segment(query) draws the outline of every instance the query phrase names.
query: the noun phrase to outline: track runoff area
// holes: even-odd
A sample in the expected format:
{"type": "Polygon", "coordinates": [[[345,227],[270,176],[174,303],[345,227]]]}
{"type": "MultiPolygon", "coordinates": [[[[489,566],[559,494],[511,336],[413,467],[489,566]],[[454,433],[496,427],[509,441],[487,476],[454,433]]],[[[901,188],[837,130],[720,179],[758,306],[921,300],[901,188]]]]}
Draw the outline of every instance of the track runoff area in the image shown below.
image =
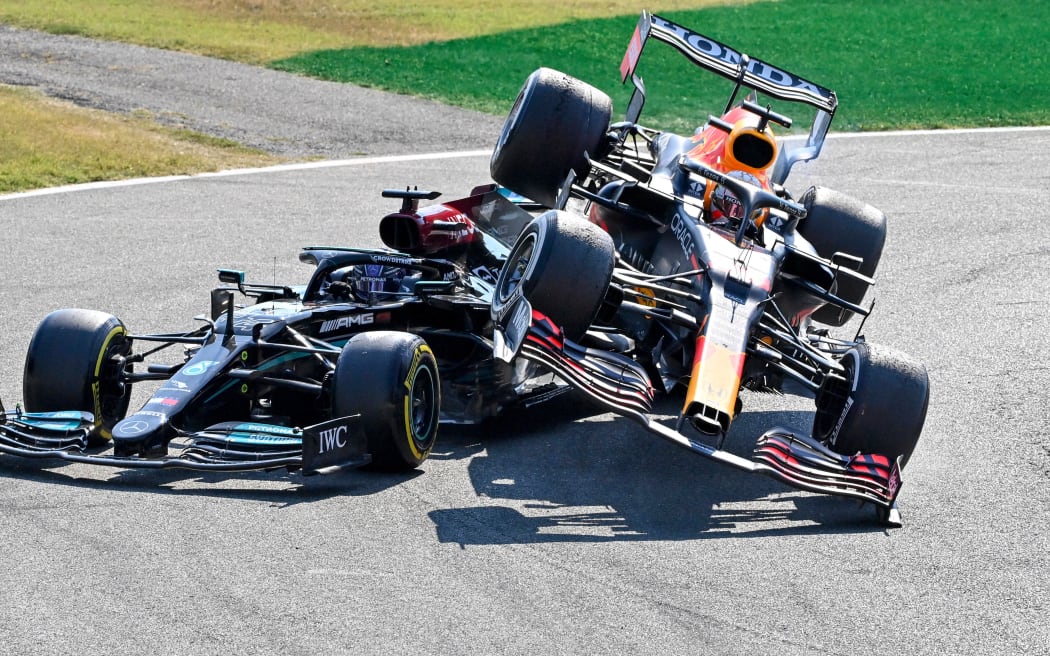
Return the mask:
{"type": "MultiPolygon", "coordinates": [[[[190,175],[168,176],[85,183],[0,195],[0,201],[36,196],[70,193],[87,190],[156,184],[185,179],[258,175],[271,173],[345,167],[354,167],[423,161],[490,157],[491,150],[470,150],[386,156],[368,157],[286,164],[260,168],[236,169],[190,175]]],[[[949,139],[961,135],[987,133],[1030,132],[1050,132],[1050,126],[1032,126],[1028,127],[985,128],[945,130],[926,130],[844,133],[832,133],[828,135],[828,140],[849,139],[868,139],[895,138],[903,136],[931,136],[949,139]]]]}

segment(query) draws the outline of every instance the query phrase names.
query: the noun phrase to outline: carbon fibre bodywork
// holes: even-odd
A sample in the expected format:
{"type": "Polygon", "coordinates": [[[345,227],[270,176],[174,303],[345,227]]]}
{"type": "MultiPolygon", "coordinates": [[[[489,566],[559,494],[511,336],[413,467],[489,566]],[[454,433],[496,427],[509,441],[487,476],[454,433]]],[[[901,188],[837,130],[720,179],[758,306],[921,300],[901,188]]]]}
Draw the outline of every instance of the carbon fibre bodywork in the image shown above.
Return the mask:
{"type": "Polygon", "coordinates": [[[427,394],[356,414],[343,412],[347,379],[378,380],[383,373],[354,365],[369,352],[355,347],[363,334],[398,334],[420,339],[410,364],[432,350],[439,376],[441,422],[475,423],[513,407],[536,404],[573,389],[685,449],[739,469],[768,475],[797,488],[874,504],[882,521],[897,526],[901,472],[921,432],[930,395],[925,367],[867,343],[859,332],[839,338],[830,330],[871,311],[866,299],[885,236],[885,217],[875,209],[818,190],[797,200],[782,186],[794,164],[818,156],[838,103],[834,92],[657,16],[643,13],[620,69],[636,88],[624,122],[609,123],[610,104],[600,91],[544,68],[526,80],[492,155],[493,185],[479,187],[467,198],[419,207],[438,194],[414,190],[383,192],[403,204],[378,224],[386,250],[310,246],[299,258],[315,268],[305,286],[248,285],[242,272],[223,270],[200,328],[179,334],[128,334],[113,317],[101,323],[108,337],[91,343],[85,399],[71,407],[4,411],[0,405],[0,452],[113,466],[234,470],[286,468],[312,475],[364,464],[372,457],[369,433],[378,423],[412,424],[416,403],[426,404],[427,394]],[[724,111],[689,138],[639,125],[646,89],[635,71],[647,40],[668,43],[698,66],[730,81],[734,89],[724,111]],[[782,394],[786,382],[814,397],[816,408],[812,434],[773,426],[759,437],[745,457],[724,446],[733,422],[742,411],[741,389],[782,394]],[[813,122],[805,142],[776,139],[769,125],[791,126],[791,118],[757,102],[758,93],[812,110],[813,122]],[[361,266],[398,272],[399,289],[361,293],[349,275],[361,266]],[[652,413],[657,394],[682,395],[681,412],[671,421],[652,413]],[[153,381],[160,385],[140,409],[124,416],[131,387],[153,381]],[[182,345],[183,357],[151,364],[153,356],[182,345]],[[572,151],[581,141],[580,121],[597,140],[580,152],[572,151]],[[881,420],[887,407],[896,409],[897,421],[881,420]],[[238,294],[255,302],[238,308],[238,294]]]}
{"type": "MultiPolygon", "coordinates": [[[[643,12],[621,64],[621,78],[636,88],[623,122],[610,124],[604,138],[586,145],[586,166],[578,166],[575,153],[553,148],[546,163],[533,145],[534,135],[575,137],[573,125],[605,115],[608,100],[589,85],[549,69],[538,69],[526,82],[504,126],[491,162],[493,178],[520,193],[533,195],[552,208],[547,223],[564,223],[573,215],[611,236],[614,264],[605,301],[582,343],[567,338],[552,315],[562,313],[556,305],[529,292],[530,268],[523,264],[499,277],[494,312],[496,353],[508,361],[523,358],[544,364],[606,408],[641,423],[647,430],[694,452],[744,470],[770,475],[794,487],[871,502],[887,525],[900,524],[896,501],[901,485],[901,471],[921,432],[929,396],[926,369],[897,353],[881,358],[859,333],[839,338],[828,329],[871,312],[865,298],[885,239],[885,217],[876,210],[833,193],[812,190],[796,201],[783,185],[794,164],[818,157],[839,101],[833,91],[656,15],[643,12]],[[723,111],[687,138],[638,124],[647,89],[635,70],[649,41],[668,43],[695,65],[729,81],[732,91],[723,111]],[[782,393],[787,382],[817,399],[814,435],[774,426],[758,438],[749,459],[725,449],[732,423],[742,410],[741,389],[782,393]],[[776,138],[770,126],[791,127],[792,119],[780,112],[783,106],[799,107],[813,119],[806,140],[776,138]],[[685,392],[680,413],[671,426],[650,412],[655,394],[685,392]],[[893,404],[908,421],[894,424],[876,417],[893,404]],[[894,397],[885,391],[895,386],[908,391],[894,397]],[[560,189],[549,189],[550,180],[559,180],[560,189]]],[[[510,261],[553,256],[532,237],[515,245],[510,261]]]]}
{"type": "Polygon", "coordinates": [[[569,389],[541,366],[523,361],[507,363],[492,356],[489,304],[496,274],[514,236],[532,216],[489,188],[470,197],[417,210],[418,199],[437,195],[390,191],[383,195],[404,199],[401,210],[384,218],[382,226],[387,239],[404,244],[408,236],[418,240],[405,251],[309,246],[299,258],[315,268],[307,284],[298,286],[246,284],[242,272],[219,270],[220,280],[234,285],[212,290],[210,315],[197,317],[202,326],[189,332],[158,334],[120,333],[121,352],[105,356],[93,383],[93,402],[80,407],[39,412],[0,409],[0,452],[29,457],[52,458],[122,467],[234,470],[287,468],[311,474],[369,463],[366,441],[356,417],[340,415],[333,410],[333,373],[347,343],[357,334],[390,330],[420,336],[434,353],[440,373],[441,421],[474,424],[511,406],[537,402],[569,389]],[[159,385],[141,408],[115,420],[104,443],[97,446],[102,413],[98,386],[118,390],[125,406],[133,386],[159,385]],[[357,266],[395,267],[405,274],[398,291],[360,297],[345,282],[357,266]],[[177,346],[186,350],[175,362],[157,362],[177,346]],[[255,302],[244,306],[234,305],[238,296],[255,302]],[[332,436],[340,437],[340,448],[333,452],[332,436]],[[419,256],[426,251],[440,251],[437,257],[419,256]]]}

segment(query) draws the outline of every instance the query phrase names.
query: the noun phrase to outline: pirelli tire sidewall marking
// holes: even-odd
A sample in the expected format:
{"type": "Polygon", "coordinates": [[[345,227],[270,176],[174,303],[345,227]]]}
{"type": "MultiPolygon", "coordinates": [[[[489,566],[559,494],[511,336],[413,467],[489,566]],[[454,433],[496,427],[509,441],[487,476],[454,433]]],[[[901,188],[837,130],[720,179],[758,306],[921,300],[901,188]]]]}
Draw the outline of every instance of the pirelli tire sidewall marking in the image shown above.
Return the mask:
{"type": "MultiPolygon", "coordinates": [[[[407,442],[412,454],[416,459],[423,460],[427,458],[433,446],[434,422],[428,422],[428,432],[421,441],[416,434],[413,417],[414,388],[420,371],[426,369],[433,385],[437,380],[436,373],[429,363],[433,361],[433,353],[427,344],[421,343],[415,348],[404,384],[405,390],[403,403],[405,427],[407,442]],[[424,448],[420,450],[420,442],[429,444],[424,448]],[[424,358],[429,355],[429,361],[424,358]]],[[[432,399],[435,404],[440,402],[436,396],[432,399]]],[[[439,393],[435,383],[435,395],[439,393]]],[[[433,411],[428,407],[428,413],[433,411]]]]}
{"type": "Polygon", "coordinates": [[[850,393],[845,402],[841,413],[833,429],[829,438],[828,443],[833,446],[837,444],[841,429],[847,418],[851,410],[854,403],[854,396],[856,392],[859,381],[860,373],[860,360],[859,353],[856,349],[852,349],[846,353],[846,357],[853,361],[852,367],[846,367],[852,374],[852,380],[850,389],[850,393]]]}
{"type": "Polygon", "coordinates": [[[105,428],[103,422],[101,398],[101,383],[100,376],[103,363],[112,343],[118,336],[122,337],[126,335],[126,327],[119,325],[111,329],[103,341],[98,353],[94,369],[91,388],[94,418],[94,424],[101,437],[107,440],[112,438],[111,431],[105,428]]]}

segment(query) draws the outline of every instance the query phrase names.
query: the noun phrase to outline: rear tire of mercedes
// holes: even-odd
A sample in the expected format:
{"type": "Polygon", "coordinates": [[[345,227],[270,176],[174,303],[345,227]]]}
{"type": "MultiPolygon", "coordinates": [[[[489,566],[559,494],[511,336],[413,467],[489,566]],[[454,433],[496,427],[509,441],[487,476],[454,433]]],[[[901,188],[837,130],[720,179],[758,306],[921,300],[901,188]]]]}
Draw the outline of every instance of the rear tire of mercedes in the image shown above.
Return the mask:
{"type": "MultiPolygon", "coordinates": [[[[884,214],[876,208],[839,192],[821,187],[810,187],[799,200],[807,210],[807,216],[799,223],[798,232],[811,243],[821,257],[831,259],[837,251],[862,259],[857,271],[868,277],[873,277],[880,261],[886,237],[886,219],[884,214]]],[[[840,276],[835,294],[844,300],[857,305],[862,304],[869,286],[863,282],[840,276]]],[[[837,327],[844,325],[855,313],[827,303],[812,315],[813,321],[837,327]]]]}
{"type": "Polygon", "coordinates": [[[95,420],[94,426],[88,436],[88,444],[95,447],[111,440],[113,426],[126,415],[130,399],[130,386],[120,380],[125,366],[124,359],[132,352],[125,325],[114,316],[102,312],[83,309],[63,309],[50,313],[38,326],[28,347],[23,376],[23,402],[27,412],[49,412],[69,410],[93,413],[95,420]]]}
{"type": "Polygon", "coordinates": [[[505,122],[490,161],[490,174],[497,183],[546,207],[555,207],[559,190],[572,169],[581,180],[588,173],[588,157],[597,158],[603,155],[604,140],[610,123],[612,103],[608,95],[587,83],[555,70],[540,68],[529,76],[518,95],[505,122]]]}
{"type": "Polygon", "coordinates": [[[519,288],[535,310],[544,314],[560,327],[567,338],[578,342],[590,326],[607,294],[615,261],[615,253],[612,238],[600,228],[583,218],[564,211],[552,210],[537,217],[519,235],[512,250],[500,272],[493,297],[493,314],[500,316],[514,299],[519,288]]]}
{"type": "Polygon", "coordinates": [[[332,391],[333,417],[359,415],[374,469],[402,471],[413,470],[426,460],[437,438],[440,416],[440,387],[438,367],[432,351],[422,338],[408,333],[392,331],[374,331],[355,335],[344,346],[336,364],[332,391]]]}
{"type": "Polygon", "coordinates": [[[816,399],[817,409],[813,426],[813,436],[838,453],[845,455],[866,454],[881,454],[893,459],[900,457],[902,468],[909,459],[919,439],[927,412],[929,397],[929,379],[925,367],[899,351],[862,342],[849,350],[840,361],[846,367],[845,379],[829,379],[818,393],[816,399]]]}

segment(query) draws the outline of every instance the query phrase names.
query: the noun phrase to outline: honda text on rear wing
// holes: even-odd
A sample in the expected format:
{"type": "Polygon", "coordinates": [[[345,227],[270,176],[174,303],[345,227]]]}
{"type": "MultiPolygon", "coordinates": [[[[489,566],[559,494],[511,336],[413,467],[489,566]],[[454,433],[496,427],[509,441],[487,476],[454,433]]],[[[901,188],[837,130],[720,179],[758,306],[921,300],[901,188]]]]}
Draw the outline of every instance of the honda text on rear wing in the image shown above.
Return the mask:
{"type": "Polygon", "coordinates": [[[626,117],[629,122],[636,122],[644,104],[645,92],[642,79],[634,73],[645,46],[650,38],[669,44],[694,63],[735,83],[733,93],[726,105],[726,112],[732,105],[742,87],[785,101],[802,103],[814,108],[816,113],[805,143],[784,144],[771,179],[777,183],[783,183],[794,163],[815,159],[819,154],[828,131],[838,103],[835,92],[782,69],[740,52],[709,37],[702,35],[659,16],[643,11],[620,66],[621,79],[624,84],[630,78],[635,88],[626,117]]]}

